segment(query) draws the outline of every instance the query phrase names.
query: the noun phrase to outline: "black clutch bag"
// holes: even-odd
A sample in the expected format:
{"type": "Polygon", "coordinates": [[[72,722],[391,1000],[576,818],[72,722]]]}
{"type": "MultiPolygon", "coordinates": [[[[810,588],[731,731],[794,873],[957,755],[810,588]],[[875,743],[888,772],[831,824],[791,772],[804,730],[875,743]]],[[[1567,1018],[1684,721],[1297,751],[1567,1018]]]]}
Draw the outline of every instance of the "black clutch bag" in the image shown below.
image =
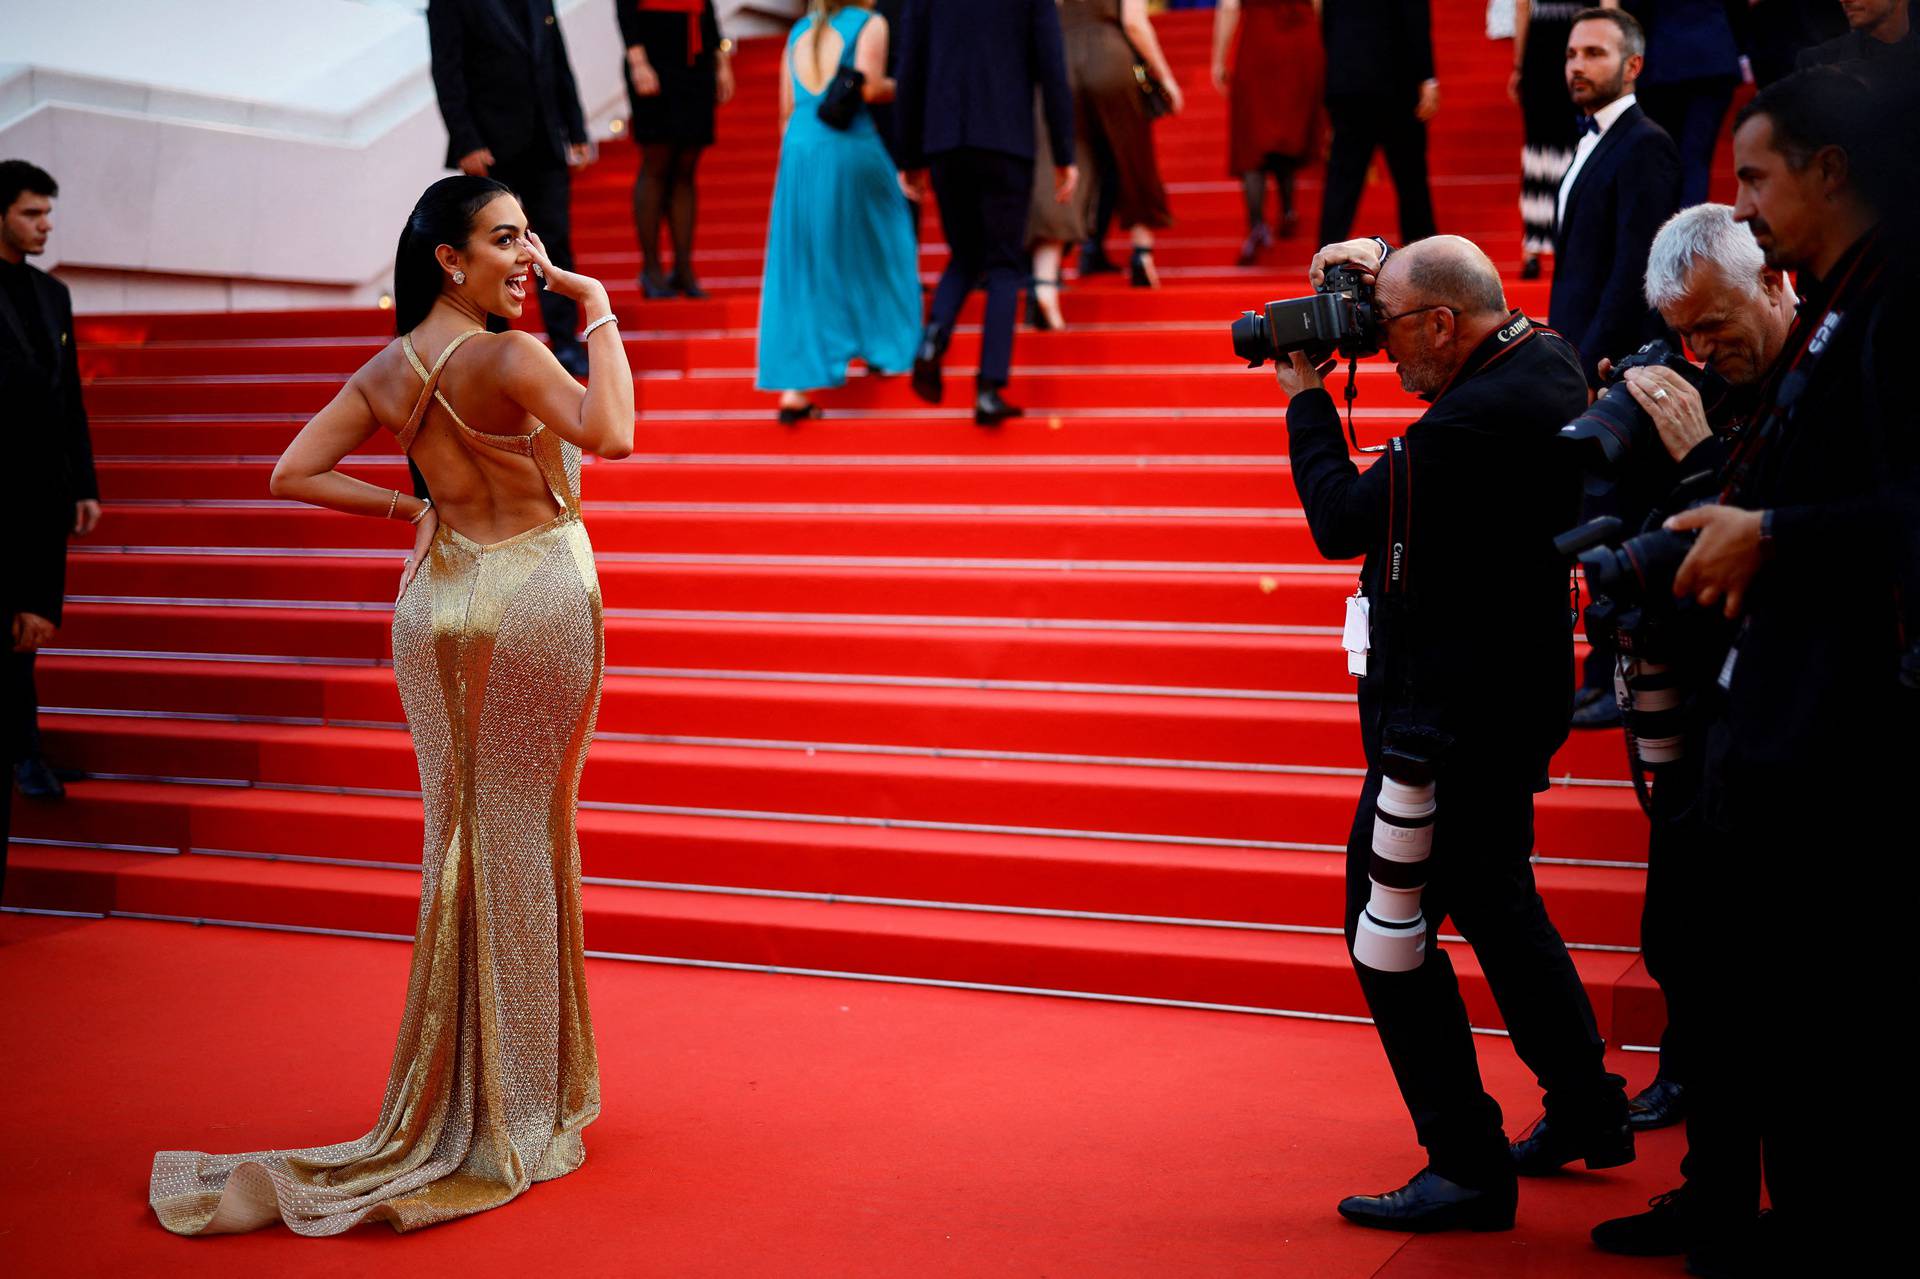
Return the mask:
{"type": "Polygon", "coordinates": [[[842,65],[827,86],[817,110],[817,115],[822,122],[835,129],[844,130],[851,125],[863,104],[862,92],[866,81],[864,73],[856,68],[842,65]]]}
{"type": "Polygon", "coordinates": [[[1143,58],[1135,50],[1133,73],[1137,85],[1141,93],[1143,106],[1149,120],[1155,120],[1170,114],[1173,109],[1172,100],[1164,85],[1152,74],[1143,58]]]}

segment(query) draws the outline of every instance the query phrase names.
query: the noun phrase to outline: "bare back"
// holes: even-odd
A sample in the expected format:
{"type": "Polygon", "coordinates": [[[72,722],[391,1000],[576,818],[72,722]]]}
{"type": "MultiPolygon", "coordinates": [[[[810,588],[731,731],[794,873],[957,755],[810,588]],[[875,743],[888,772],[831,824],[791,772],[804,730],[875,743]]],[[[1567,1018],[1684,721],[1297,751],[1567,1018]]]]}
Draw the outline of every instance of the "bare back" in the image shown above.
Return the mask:
{"type": "Polygon", "coordinates": [[[510,335],[481,333],[427,324],[406,338],[395,340],[353,378],[381,426],[399,442],[424,476],[441,522],[476,543],[489,544],[514,536],[555,518],[571,505],[539,457],[545,426],[504,392],[501,364],[510,335]],[[440,365],[437,388],[410,441],[399,439],[419,404],[434,366],[440,365]]]}

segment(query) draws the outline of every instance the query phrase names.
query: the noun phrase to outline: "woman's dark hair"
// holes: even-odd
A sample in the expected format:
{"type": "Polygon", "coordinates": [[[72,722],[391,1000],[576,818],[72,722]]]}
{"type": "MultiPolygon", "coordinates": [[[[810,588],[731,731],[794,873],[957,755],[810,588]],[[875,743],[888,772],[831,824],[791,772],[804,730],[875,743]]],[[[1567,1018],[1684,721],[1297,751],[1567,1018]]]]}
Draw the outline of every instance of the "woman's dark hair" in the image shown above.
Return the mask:
{"type": "MultiPolygon", "coordinates": [[[[425,190],[406,221],[399,239],[394,272],[395,334],[406,334],[423,322],[443,288],[446,276],[434,254],[438,245],[464,246],[470,239],[472,224],[479,211],[499,196],[515,194],[507,186],[491,178],[460,174],[438,180],[425,190]]],[[[490,317],[488,328],[493,329],[495,319],[505,328],[503,317],[490,317]]]]}

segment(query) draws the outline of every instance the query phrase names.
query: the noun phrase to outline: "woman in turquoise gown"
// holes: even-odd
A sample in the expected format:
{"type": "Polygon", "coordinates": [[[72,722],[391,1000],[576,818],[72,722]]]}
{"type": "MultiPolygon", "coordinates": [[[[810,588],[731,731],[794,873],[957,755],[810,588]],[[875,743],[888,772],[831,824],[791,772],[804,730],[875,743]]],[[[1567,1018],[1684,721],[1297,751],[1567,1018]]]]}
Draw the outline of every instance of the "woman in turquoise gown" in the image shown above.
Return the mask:
{"type": "Polygon", "coordinates": [[[859,3],[813,0],[810,13],[791,32],[781,64],[783,139],[769,224],[760,311],[757,388],[782,392],[779,418],[789,423],[819,414],[804,391],[844,385],[848,361],[858,357],[875,373],[897,373],[909,368],[921,324],[916,238],[894,167],[869,111],[862,107],[844,131],[821,122],[817,108],[840,67],[852,66],[865,73],[865,101],[888,101],[895,87],[886,73],[889,34],[886,21],[859,3]]]}

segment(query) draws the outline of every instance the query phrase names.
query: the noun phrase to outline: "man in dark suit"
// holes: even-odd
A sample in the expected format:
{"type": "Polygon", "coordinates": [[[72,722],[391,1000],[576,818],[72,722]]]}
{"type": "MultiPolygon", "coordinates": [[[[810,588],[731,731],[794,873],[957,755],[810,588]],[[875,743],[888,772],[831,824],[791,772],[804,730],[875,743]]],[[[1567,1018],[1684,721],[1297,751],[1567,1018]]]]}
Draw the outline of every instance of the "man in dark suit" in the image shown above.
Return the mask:
{"type": "Polygon", "coordinates": [[[1740,82],[1739,49],[1725,0],[1626,0],[1626,8],[1642,21],[1647,33],[1646,63],[1636,94],[1640,107],[1673,138],[1683,161],[1681,208],[1707,201],[1715,150],[1734,93],[1740,82]]]}
{"type": "Polygon", "coordinates": [[[1439,84],[1434,71],[1429,0],[1325,0],[1321,11],[1326,62],[1325,96],[1332,132],[1320,226],[1322,244],[1346,240],[1360,202],[1369,164],[1376,149],[1382,150],[1397,193],[1402,241],[1410,243],[1435,234],[1436,226],[1427,173],[1426,124],[1439,110],[1439,84]]]}
{"type": "MultiPolygon", "coordinates": [[[[908,190],[922,190],[922,169],[928,168],[951,256],[937,287],[913,370],[913,388],[924,401],[938,403],[943,392],[941,363],[962,303],[975,286],[984,289],[986,302],[975,402],[975,422],[990,426],[1023,412],[1000,395],[1009,375],[1017,305],[1025,277],[1025,236],[1035,156],[1034,93],[1039,86],[1054,156],[1073,156],[1075,137],[1059,16],[1054,0],[972,0],[966,5],[930,0],[906,0],[901,17],[895,141],[908,190]]],[[[1055,197],[1070,198],[1078,177],[1074,165],[1055,168],[1055,197]]]]}
{"type": "MultiPolygon", "coordinates": [[[[58,186],[49,174],[24,160],[0,160],[0,410],[8,422],[5,506],[11,556],[5,593],[9,628],[4,684],[6,757],[23,795],[56,800],[64,794],[60,780],[40,756],[33,671],[35,650],[51,641],[62,619],[67,538],[91,532],[101,518],[87,420],[82,402],[70,296],[64,285],[25,261],[45,251],[58,186]]],[[[4,844],[0,842],[0,876],[4,875],[4,844]]],[[[5,799],[10,814],[11,785],[5,799]]]]}
{"type": "MultiPolygon", "coordinates": [[[[1634,89],[1644,63],[1646,36],[1636,19],[1618,9],[1589,8],[1577,14],[1568,39],[1566,75],[1570,98],[1580,114],[1581,132],[1573,163],[1560,186],[1548,323],[1576,346],[1589,386],[1599,386],[1598,362],[1618,359],[1665,330],[1657,314],[1647,305],[1642,289],[1650,246],[1660,227],[1679,207],[1681,167],[1674,141],[1637,106],[1634,89]]],[[[1572,719],[1577,728],[1601,728],[1620,722],[1612,691],[1613,648],[1603,637],[1592,636],[1572,719]]],[[[1583,519],[1612,513],[1630,521],[1639,513],[1589,504],[1583,519]]]]}
{"type": "MultiPolygon", "coordinates": [[[[552,0],[430,0],[427,11],[436,94],[449,137],[446,165],[469,174],[492,177],[510,186],[521,199],[530,227],[540,235],[555,265],[571,270],[569,166],[584,165],[590,153],[579,95],[552,0]]],[[[587,355],[577,336],[578,312],[573,302],[543,288],[538,297],[550,344],[558,360],[577,377],[587,375],[587,355]]]]}

